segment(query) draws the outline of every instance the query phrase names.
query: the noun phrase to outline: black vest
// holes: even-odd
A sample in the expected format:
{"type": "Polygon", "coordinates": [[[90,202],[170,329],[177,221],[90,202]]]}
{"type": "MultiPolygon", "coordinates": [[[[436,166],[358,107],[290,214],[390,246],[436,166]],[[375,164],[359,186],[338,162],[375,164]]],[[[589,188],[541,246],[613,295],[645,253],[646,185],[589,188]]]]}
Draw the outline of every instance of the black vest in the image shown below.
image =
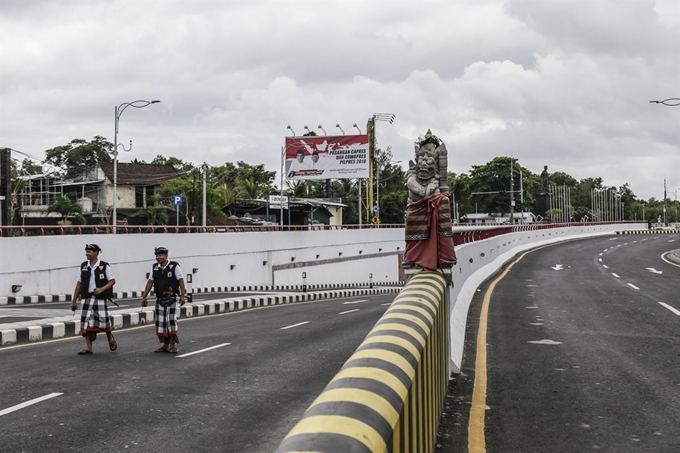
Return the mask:
{"type": "Polygon", "coordinates": [[[156,297],[162,297],[165,292],[171,287],[175,296],[179,296],[179,282],[175,274],[178,263],[173,261],[169,261],[165,268],[161,269],[160,263],[156,263],[153,268],[154,294],[155,292],[156,297]]]}
{"type": "MultiPolygon", "coordinates": [[[[81,298],[85,299],[91,296],[89,289],[90,276],[91,270],[88,263],[90,262],[86,261],[81,264],[81,298]]],[[[95,276],[95,286],[98,288],[105,286],[108,281],[106,277],[106,268],[109,264],[101,260],[98,267],[94,268],[95,276]]],[[[114,297],[113,288],[109,288],[109,289],[95,297],[98,299],[110,299],[114,297]]]]}

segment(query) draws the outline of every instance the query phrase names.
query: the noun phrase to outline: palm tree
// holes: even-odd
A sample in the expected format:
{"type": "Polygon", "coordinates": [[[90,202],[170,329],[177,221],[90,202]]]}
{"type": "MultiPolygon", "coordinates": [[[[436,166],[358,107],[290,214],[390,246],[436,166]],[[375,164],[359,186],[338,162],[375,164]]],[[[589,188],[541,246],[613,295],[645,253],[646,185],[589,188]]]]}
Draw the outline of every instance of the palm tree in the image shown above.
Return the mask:
{"type": "Polygon", "coordinates": [[[216,201],[220,203],[222,207],[231,204],[235,200],[235,195],[234,191],[230,189],[226,183],[222,184],[215,189],[216,201]]]}
{"type": "Polygon", "coordinates": [[[167,224],[169,218],[166,208],[162,207],[147,206],[147,207],[141,209],[137,212],[136,216],[144,217],[147,221],[147,225],[163,225],[167,224]]]}
{"type": "Polygon", "coordinates": [[[253,200],[258,198],[261,192],[260,188],[256,182],[255,182],[253,177],[249,177],[238,181],[234,191],[236,195],[240,198],[248,200],[253,200]]]}
{"type": "Polygon", "coordinates": [[[81,223],[85,223],[85,219],[82,213],[83,210],[80,204],[72,201],[68,198],[63,196],[55,199],[55,200],[48,208],[48,214],[55,212],[61,215],[63,224],[71,224],[67,220],[68,217],[76,217],[81,223]]]}
{"type": "Polygon", "coordinates": [[[287,193],[290,196],[298,198],[302,198],[307,197],[308,193],[308,186],[304,180],[296,180],[292,182],[287,181],[286,183],[288,187],[287,193]]]}

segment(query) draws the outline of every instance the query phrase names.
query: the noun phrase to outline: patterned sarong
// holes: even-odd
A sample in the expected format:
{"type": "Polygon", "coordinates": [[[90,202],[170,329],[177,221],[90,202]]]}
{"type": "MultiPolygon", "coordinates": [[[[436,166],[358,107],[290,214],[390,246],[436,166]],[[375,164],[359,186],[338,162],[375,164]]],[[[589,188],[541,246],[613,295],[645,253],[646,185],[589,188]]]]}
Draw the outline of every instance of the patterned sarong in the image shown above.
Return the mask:
{"type": "Polygon", "coordinates": [[[111,332],[113,329],[113,319],[108,313],[107,304],[105,299],[98,299],[94,297],[90,297],[82,301],[80,324],[80,332],[83,336],[90,332],[111,332]]]}
{"type": "Polygon", "coordinates": [[[177,334],[178,328],[178,321],[177,323],[179,307],[176,298],[175,301],[172,305],[165,307],[158,303],[155,306],[155,317],[156,333],[159,338],[166,339],[177,334]]]}

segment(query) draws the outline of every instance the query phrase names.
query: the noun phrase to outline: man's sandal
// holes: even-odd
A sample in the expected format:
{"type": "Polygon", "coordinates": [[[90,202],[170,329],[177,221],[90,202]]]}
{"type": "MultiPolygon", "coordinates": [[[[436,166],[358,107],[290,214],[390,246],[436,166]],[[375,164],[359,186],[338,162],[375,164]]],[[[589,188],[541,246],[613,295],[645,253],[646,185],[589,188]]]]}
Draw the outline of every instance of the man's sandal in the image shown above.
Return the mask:
{"type": "Polygon", "coordinates": [[[178,353],[179,351],[177,347],[173,345],[173,347],[172,345],[168,351],[169,352],[174,353],[178,353]]]}
{"type": "Polygon", "coordinates": [[[81,355],[93,354],[93,351],[88,351],[87,349],[83,349],[85,350],[80,351],[76,354],[81,355]]]}
{"type": "Polygon", "coordinates": [[[117,343],[113,335],[111,335],[109,343],[109,346],[111,351],[115,351],[117,348],[117,343]]]}
{"type": "Polygon", "coordinates": [[[170,352],[169,350],[161,346],[157,349],[153,351],[157,353],[170,352]]]}

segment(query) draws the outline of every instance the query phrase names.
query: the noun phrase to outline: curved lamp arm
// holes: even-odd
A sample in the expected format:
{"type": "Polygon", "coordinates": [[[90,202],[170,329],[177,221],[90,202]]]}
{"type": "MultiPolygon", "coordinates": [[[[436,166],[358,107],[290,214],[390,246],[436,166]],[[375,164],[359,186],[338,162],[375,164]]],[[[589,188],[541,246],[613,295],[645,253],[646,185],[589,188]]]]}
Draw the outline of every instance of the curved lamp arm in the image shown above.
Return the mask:
{"type": "Polygon", "coordinates": [[[680,106],[680,98],[669,98],[662,101],[648,101],[651,103],[662,104],[668,106],[680,106]]]}

